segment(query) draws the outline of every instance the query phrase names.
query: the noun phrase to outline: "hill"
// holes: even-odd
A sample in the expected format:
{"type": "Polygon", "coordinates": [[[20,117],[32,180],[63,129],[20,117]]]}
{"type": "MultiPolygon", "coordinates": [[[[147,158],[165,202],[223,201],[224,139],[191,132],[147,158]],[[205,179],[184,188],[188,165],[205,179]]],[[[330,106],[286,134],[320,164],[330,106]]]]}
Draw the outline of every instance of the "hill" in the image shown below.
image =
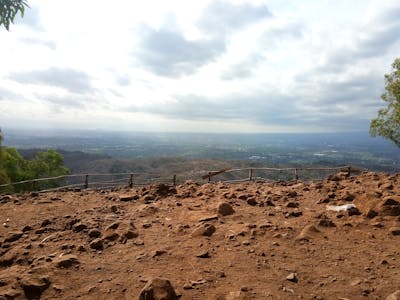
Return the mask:
{"type": "Polygon", "coordinates": [[[176,292],[183,299],[396,299],[385,298],[400,288],[400,183],[400,176],[381,173],[364,173],[356,177],[349,177],[342,172],[324,180],[305,182],[244,183],[238,184],[215,183],[199,184],[190,181],[174,187],[159,184],[140,187],[98,191],[91,190],[22,194],[1,196],[0,211],[0,299],[138,299],[140,292],[150,279],[160,276],[169,279],[176,292]]]}

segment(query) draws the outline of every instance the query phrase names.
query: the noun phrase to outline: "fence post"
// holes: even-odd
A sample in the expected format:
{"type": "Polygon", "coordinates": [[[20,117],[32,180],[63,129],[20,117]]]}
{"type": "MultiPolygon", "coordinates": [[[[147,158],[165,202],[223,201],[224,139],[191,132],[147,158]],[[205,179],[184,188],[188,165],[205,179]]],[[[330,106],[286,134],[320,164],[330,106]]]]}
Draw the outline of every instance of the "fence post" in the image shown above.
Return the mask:
{"type": "Polygon", "coordinates": [[[88,173],[85,177],[85,181],[84,185],[85,189],[87,189],[89,185],[89,177],[88,173]]]}
{"type": "Polygon", "coordinates": [[[176,180],[177,178],[175,173],[173,176],[173,186],[176,186],[176,180]]]}
{"type": "Polygon", "coordinates": [[[36,191],[38,189],[37,184],[37,180],[33,180],[32,185],[33,190],[36,191]]]}
{"type": "Polygon", "coordinates": [[[133,186],[133,174],[130,174],[129,185],[130,188],[134,187],[133,186]]]}
{"type": "Polygon", "coordinates": [[[208,181],[210,184],[211,180],[211,172],[209,172],[208,175],[208,181]]]}
{"type": "Polygon", "coordinates": [[[294,170],[295,181],[296,180],[300,179],[299,178],[298,174],[298,170],[296,167],[294,170]]]}
{"type": "Polygon", "coordinates": [[[253,169],[250,169],[249,172],[249,181],[252,181],[253,175],[253,169]]]}

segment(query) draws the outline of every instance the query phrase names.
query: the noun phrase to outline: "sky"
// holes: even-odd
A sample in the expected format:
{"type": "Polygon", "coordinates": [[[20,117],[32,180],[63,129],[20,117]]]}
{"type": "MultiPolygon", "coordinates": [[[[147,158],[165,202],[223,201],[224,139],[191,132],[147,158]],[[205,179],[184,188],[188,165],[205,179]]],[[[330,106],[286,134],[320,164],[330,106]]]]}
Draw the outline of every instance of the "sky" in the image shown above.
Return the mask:
{"type": "Polygon", "coordinates": [[[96,0],[27,0],[30,8],[26,10],[24,18],[18,16],[8,32],[0,27],[0,128],[9,128],[91,129],[133,131],[212,132],[313,132],[368,131],[370,121],[384,104],[380,97],[384,90],[384,74],[391,72],[391,64],[400,54],[400,1],[380,0],[274,0],[254,1],[238,0],[180,1],[150,0],[143,1],[121,0],[110,1],[96,0]]]}

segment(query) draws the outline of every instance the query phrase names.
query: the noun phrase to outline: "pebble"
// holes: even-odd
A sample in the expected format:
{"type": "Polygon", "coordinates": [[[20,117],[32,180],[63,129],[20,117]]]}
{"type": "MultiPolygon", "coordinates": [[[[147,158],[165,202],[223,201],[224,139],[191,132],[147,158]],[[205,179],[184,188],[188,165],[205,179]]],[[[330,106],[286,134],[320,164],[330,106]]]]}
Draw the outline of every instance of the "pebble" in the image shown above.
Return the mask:
{"type": "Polygon", "coordinates": [[[297,283],[298,282],[298,278],[296,273],[291,273],[286,277],[286,281],[287,280],[291,282],[297,283]]]}

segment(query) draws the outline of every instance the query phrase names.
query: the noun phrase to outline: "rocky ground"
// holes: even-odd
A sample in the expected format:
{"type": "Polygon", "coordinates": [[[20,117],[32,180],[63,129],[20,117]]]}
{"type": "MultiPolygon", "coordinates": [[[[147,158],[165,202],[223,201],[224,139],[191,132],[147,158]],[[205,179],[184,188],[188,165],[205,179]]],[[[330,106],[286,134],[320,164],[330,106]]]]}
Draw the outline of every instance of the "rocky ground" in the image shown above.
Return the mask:
{"type": "Polygon", "coordinates": [[[161,299],[157,291],[151,296],[152,285],[161,285],[168,299],[384,299],[400,299],[400,175],[365,173],[353,178],[341,173],[322,181],[261,183],[253,182],[237,184],[213,183],[200,185],[190,181],[175,187],[160,185],[105,191],[92,190],[6,195],[0,196],[0,299],[161,299]],[[165,278],[172,284],[167,291],[165,285],[169,282],[153,278],[165,278]]]}

